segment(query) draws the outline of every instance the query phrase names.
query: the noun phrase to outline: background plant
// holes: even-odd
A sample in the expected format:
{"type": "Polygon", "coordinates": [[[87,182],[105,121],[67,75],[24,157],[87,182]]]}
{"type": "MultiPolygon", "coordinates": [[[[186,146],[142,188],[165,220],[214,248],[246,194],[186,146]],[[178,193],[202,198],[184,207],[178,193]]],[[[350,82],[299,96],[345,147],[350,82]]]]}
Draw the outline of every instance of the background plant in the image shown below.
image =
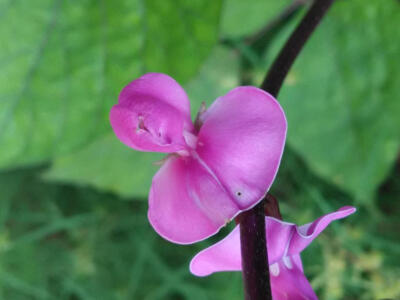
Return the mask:
{"type": "MultiPolygon", "coordinates": [[[[242,299],[241,274],[217,274],[207,279],[195,278],[188,273],[188,262],[193,254],[214,240],[187,247],[166,244],[150,228],[145,218],[146,198],[151,178],[157,168],[148,166],[159,157],[130,151],[115,139],[108,124],[108,112],[122,85],[148,71],[166,72],[184,84],[196,112],[202,101],[210,102],[239,83],[259,85],[269,65],[304,11],[304,1],[211,1],[107,1],[88,0],[76,2],[57,0],[20,1],[0,0],[0,66],[0,244],[0,299],[242,299]],[[293,13],[280,15],[290,7],[293,13]]],[[[279,199],[284,219],[301,223],[346,204],[356,205],[360,211],[344,224],[333,226],[303,254],[306,272],[322,299],[368,299],[400,297],[399,224],[400,167],[398,160],[400,137],[400,104],[397,100],[399,69],[397,65],[400,7],[396,0],[337,1],[309,42],[288,76],[279,97],[289,120],[288,142],[281,168],[272,191],[279,199]]],[[[227,230],[213,239],[217,240],[226,234],[227,230]]]]}

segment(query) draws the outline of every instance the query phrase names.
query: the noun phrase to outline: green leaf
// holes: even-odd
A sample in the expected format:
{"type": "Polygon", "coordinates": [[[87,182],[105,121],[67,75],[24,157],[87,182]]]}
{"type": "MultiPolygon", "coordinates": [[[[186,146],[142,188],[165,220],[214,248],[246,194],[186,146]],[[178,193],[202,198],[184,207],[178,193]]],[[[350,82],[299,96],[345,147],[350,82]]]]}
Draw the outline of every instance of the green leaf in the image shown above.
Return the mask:
{"type": "Polygon", "coordinates": [[[238,75],[239,67],[239,58],[238,53],[218,45],[213,51],[201,68],[199,73],[190,81],[187,83],[185,88],[191,100],[191,107],[192,117],[195,117],[199,109],[202,102],[204,102],[208,108],[214,101],[218,97],[222,96],[235,87],[239,85],[238,75]]]}
{"type": "Polygon", "coordinates": [[[236,38],[251,34],[259,30],[275,17],[289,4],[294,1],[288,0],[271,1],[259,0],[244,1],[240,0],[226,0],[224,3],[224,8],[222,16],[221,29],[221,34],[223,37],[236,38]]]}
{"type": "Polygon", "coordinates": [[[386,176],[398,154],[400,141],[400,103],[398,99],[398,81],[400,70],[396,64],[400,52],[399,31],[392,21],[400,19],[400,7],[396,1],[371,1],[367,4],[361,0],[355,1],[338,1],[307,44],[290,73],[279,97],[287,114],[289,126],[288,133],[288,142],[297,152],[301,154],[312,170],[349,192],[359,200],[367,200],[372,198],[378,186],[386,176]]]}
{"type": "Polygon", "coordinates": [[[194,74],[216,41],[221,1],[153,1],[127,0],[107,1],[85,0],[76,2],[56,0],[20,1],[1,0],[0,37],[2,44],[0,51],[0,145],[0,168],[4,168],[37,163],[76,151],[110,131],[108,116],[110,108],[116,101],[120,89],[130,81],[148,71],[168,73],[180,81],[186,81],[194,74]]]}
{"type": "Polygon", "coordinates": [[[80,151],[64,156],[57,158],[51,168],[44,174],[43,178],[53,181],[72,183],[83,186],[88,185],[104,190],[113,192],[125,197],[133,196],[146,199],[151,185],[151,180],[159,167],[153,164],[153,163],[162,159],[164,154],[138,152],[124,145],[118,140],[114,134],[109,134],[95,141],[80,151]]]}
{"type": "Polygon", "coordinates": [[[240,273],[224,273],[211,278],[197,278],[189,273],[188,264],[192,256],[203,248],[220,239],[228,232],[227,228],[220,234],[207,241],[194,245],[183,247],[164,240],[151,228],[146,217],[147,203],[132,201],[123,201],[118,197],[109,193],[99,193],[91,189],[85,189],[74,186],[52,184],[40,182],[35,175],[38,170],[22,170],[0,174],[0,184],[11,184],[15,187],[12,192],[0,188],[0,203],[5,197],[11,202],[10,211],[3,226],[0,227],[0,299],[24,300],[29,299],[108,299],[112,300],[133,299],[163,299],[167,300],[186,299],[200,300],[205,299],[243,299],[240,285],[241,277],[240,273]]]}
{"type": "MultiPolygon", "coordinates": [[[[101,189],[114,192],[125,197],[132,197],[147,198],[152,179],[158,168],[152,163],[163,158],[164,154],[159,154],[138,152],[124,145],[111,133],[95,141],[80,151],[57,158],[51,168],[43,176],[46,180],[73,183],[79,185],[89,185],[101,189]]],[[[223,48],[218,47],[212,53],[196,77],[187,84],[187,90],[190,97],[193,115],[198,111],[201,101],[211,104],[215,98],[227,92],[237,84],[236,76],[237,72],[236,54],[223,48]]]]}

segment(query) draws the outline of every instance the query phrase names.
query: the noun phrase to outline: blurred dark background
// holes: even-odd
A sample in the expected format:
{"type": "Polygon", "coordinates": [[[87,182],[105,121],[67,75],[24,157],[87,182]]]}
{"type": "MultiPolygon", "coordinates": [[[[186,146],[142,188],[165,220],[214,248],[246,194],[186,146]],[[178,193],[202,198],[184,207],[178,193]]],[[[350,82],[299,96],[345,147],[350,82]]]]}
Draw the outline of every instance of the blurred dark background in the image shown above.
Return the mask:
{"type": "MultiPolygon", "coordinates": [[[[163,240],[151,229],[146,218],[148,189],[157,167],[151,164],[161,155],[136,152],[120,143],[110,128],[108,114],[122,87],[145,72],[164,72],[176,78],[185,88],[190,96],[193,116],[203,100],[209,105],[217,97],[240,84],[259,85],[273,59],[311,1],[273,0],[175,0],[98,0],[0,0],[0,299],[66,299],[71,300],[124,299],[167,300],[242,299],[241,273],[222,273],[199,279],[189,274],[188,263],[197,251],[222,238],[233,225],[209,240],[190,246],[175,245],[163,240]]],[[[394,0],[337,0],[330,12],[312,37],[289,74],[278,98],[287,113],[289,125],[288,138],[283,160],[271,193],[279,199],[284,220],[304,224],[345,204],[358,207],[357,214],[331,225],[302,255],[307,275],[321,299],[400,299],[400,165],[399,156],[400,134],[399,67],[400,39],[400,3],[394,0]]]]}

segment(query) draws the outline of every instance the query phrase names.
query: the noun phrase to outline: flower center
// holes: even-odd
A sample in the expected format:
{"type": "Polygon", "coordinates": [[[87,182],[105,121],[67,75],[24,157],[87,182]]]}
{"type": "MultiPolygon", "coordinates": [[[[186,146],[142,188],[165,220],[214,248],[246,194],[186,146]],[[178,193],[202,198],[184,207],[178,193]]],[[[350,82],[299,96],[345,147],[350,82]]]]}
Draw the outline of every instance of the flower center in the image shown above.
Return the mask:
{"type": "Polygon", "coordinates": [[[136,131],[145,130],[143,131],[149,132],[148,127],[147,129],[144,123],[144,117],[140,115],[138,117],[138,122],[137,126],[136,131]]]}

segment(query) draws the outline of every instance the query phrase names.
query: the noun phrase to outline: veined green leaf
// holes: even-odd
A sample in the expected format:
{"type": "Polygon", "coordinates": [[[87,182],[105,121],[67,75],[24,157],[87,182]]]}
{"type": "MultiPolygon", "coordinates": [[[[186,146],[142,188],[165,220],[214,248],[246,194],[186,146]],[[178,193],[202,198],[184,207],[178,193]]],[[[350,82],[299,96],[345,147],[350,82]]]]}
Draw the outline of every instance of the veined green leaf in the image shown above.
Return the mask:
{"type": "Polygon", "coordinates": [[[119,91],[130,81],[148,71],[168,73],[179,81],[186,81],[193,75],[216,41],[221,1],[149,1],[131,0],[99,1],[95,0],[67,1],[58,0],[14,1],[1,0],[0,37],[2,44],[0,51],[0,169],[37,163],[76,151],[110,131],[108,115],[111,106],[116,103],[119,91]]]}

